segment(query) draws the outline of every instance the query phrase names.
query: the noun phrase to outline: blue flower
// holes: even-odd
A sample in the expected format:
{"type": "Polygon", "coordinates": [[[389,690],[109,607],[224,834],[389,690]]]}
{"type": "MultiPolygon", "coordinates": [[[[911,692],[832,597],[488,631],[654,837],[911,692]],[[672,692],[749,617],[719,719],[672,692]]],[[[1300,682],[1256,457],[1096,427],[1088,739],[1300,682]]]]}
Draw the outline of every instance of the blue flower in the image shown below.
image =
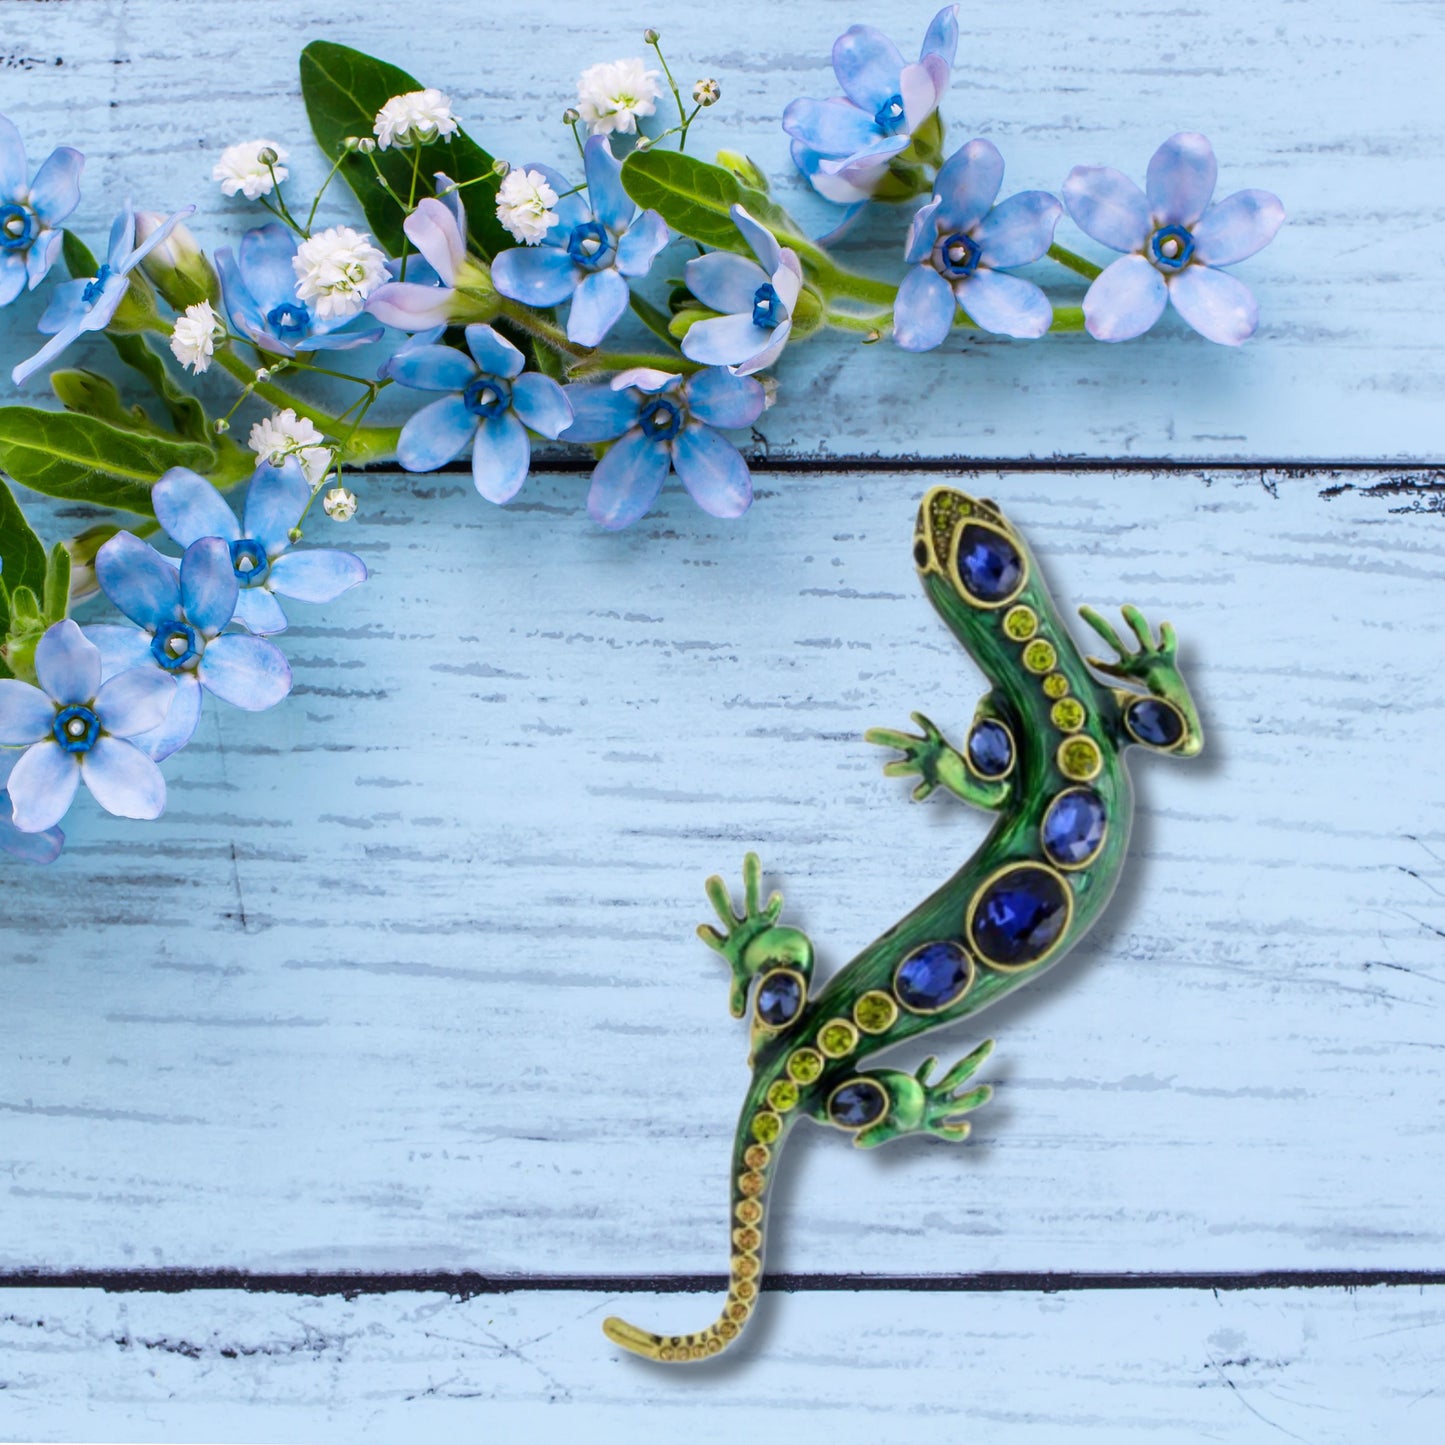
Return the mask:
{"type": "Polygon", "coordinates": [[[1170,301],[1189,325],[1208,340],[1239,346],[1256,331],[1259,310],[1251,291],[1221,267],[1249,258],[1272,240],[1285,218],[1282,202],[1272,193],[1254,189],[1237,192],[1212,205],[1218,165],[1208,139],[1199,133],[1177,133],[1159,147],[1148,164],[1145,192],[1115,168],[1075,167],[1064,183],[1063,198],[1072,219],[1091,237],[1114,250],[1129,253],[1109,265],[1091,284],[1083,303],[1086,328],[1095,339],[1113,342],[1131,339],[1151,329],[1170,301]]]}
{"type": "Polygon", "coordinates": [[[957,4],[949,4],[936,14],[925,35],[918,63],[906,64],[894,43],[873,27],[854,26],[837,39],[832,51],[833,68],[846,97],[794,100],[783,113],[783,128],[793,139],[793,161],[823,197],[843,204],[867,199],[886,175],[890,161],[909,148],[915,134],[934,113],[949,83],[958,40],[957,4]]]}
{"type": "Polygon", "coordinates": [[[107,258],[94,278],[69,280],[57,286],[37,329],[52,337],[39,352],[13,368],[12,379],[17,386],[56,357],[83,333],[103,330],[111,321],[130,287],[130,274],[155,247],[163,242],[179,222],[196,209],[190,205],[171,215],[152,231],[139,246],[135,246],[135,214],[129,203],[112,224],[107,258]]]}
{"type": "Polygon", "coordinates": [[[102,653],[71,619],[52,624],[36,645],[34,663],[39,688],[17,680],[0,680],[0,745],[28,745],[11,770],[8,785],[14,827],[24,833],[45,833],[67,813],[81,780],[105,810],[127,818],[152,819],[164,812],[166,787],[156,763],[132,740],[163,724],[177,690],[173,679],[151,668],[123,670],[102,682],[102,653]]]}
{"type": "Polygon", "coordinates": [[[30,864],[45,865],[54,861],[63,849],[64,834],[57,826],[36,832],[25,832],[16,827],[12,819],[13,805],[5,785],[18,755],[6,749],[0,749],[0,853],[30,864]]]}
{"type": "Polygon", "coordinates": [[[553,440],[573,421],[573,409],[563,389],[552,379],[535,372],[521,374],[525,359],[520,351],[488,325],[472,324],[464,329],[471,358],[451,347],[434,344],[402,349],[387,365],[388,374],[403,385],[425,391],[448,393],[414,414],[401,431],[397,455],[404,469],[416,472],[433,470],[452,460],[471,442],[473,477],[478,492],[489,501],[503,504],[518,493],[529,471],[531,451],[528,428],[553,440]]]}
{"type": "Polygon", "coordinates": [[[538,308],[573,300],[567,324],[567,338],[581,346],[597,346],[628,307],[629,293],[626,277],[643,277],[671,235],[657,211],[639,211],[622,186],[620,164],[613,156],[605,135],[589,138],[583,150],[587,197],[586,201],[562,177],[541,164],[526,169],[540,171],[560,197],[555,208],[559,223],[534,247],[517,247],[500,252],[492,261],[492,281],[500,295],[538,308]]]}
{"type": "Polygon", "coordinates": [[[1000,269],[1030,263],[1047,254],[1062,207],[1054,197],[1038,190],[1019,193],[995,207],[1005,168],[1000,153],[988,140],[974,139],[959,149],[938,171],[933,199],[915,214],[905,248],[905,261],[913,267],[900,286],[894,308],[894,337],[900,348],[921,352],[938,346],[948,334],[958,307],[982,329],[1016,338],[1035,339],[1050,329],[1053,308],[1039,287],[1000,269]]]}
{"type": "Polygon", "coordinates": [[[265,638],[236,633],[221,635],[236,611],[239,589],[228,543],[214,536],[195,541],[186,550],[179,568],[129,532],[120,532],[99,550],[94,564],[97,580],[109,599],[142,630],[109,624],[88,627],[85,634],[100,650],[106,676],[134,668],[159,669],[177,682],[175,700],[163,726],[144,735],[139,742],[158,761],[186,745],[199,720],[202,690],[246,711],[259,711],[277,704],[291,691],[291,670],[281,652],[265,638]]]}
{"type": "Polygon", "coordinates": [[[353,316],[321,316],[298,297],[294,261],[299,245],[291,230],[276,221],[246,232],[241,239],[238,258],[228,246],[217,251],[216,262],[226,306],[233,323],[261,350],[288,357],[300,352],[349,349],[373,342],[383,334],[380,326],[342,331],[353,316]]]}
{"type": "Polygon", "coordinates": [[[451,318],[459,276],[467,257],[467,220],[460,195],[446,175],[436,174],[437,191],[449,193],[449,201],[425,197],[403,223],[404,232],[426,264],[420,268],[413,259],[410,280],[384,283],[367,298],[366,309],[382,323],[404,331],[418,332],[446,324],[451,318]],[[426,272],[433,273],[440,284],[426,283],[426,272]]]}
{"type": "Polygon", "coordinates": [[[81,153],[67,146],[54,149],[30,184],[24,144],[16,127],[0,114],[0,307],[11,303],[27,285],[33,290],[49,271],[59,253],[63,234],[59,224],[74,210],[79,200],[79,178],[85,162],[81,153]]]}
{"type": "Polygon", "coordinates": [[[751,478],[741,454],[715,428],[747,427],[761,414],[766,400],[759,382],[714,366],[686,378],[646,367],[618,373],[609,386],[570,385],[566,390],[577,418],[561,439],[581,443],[614,441],[592,473],[587,509],[594,520],[608,529],[622,529],[637,521],[652,507],[670,471],[675,470],[696,503],[710,515],[727,518],[741,516],[752,500],[751,478]]]}
{"type": "Polygon", "coordinates": [[[687,262],[685,272],[688,287],[704,305],[726,314],[694,323],[683,338],[682,351],[691,359],[710,364],[728,365],[736,374],[747,375],[771,365],[781,353],[792,328],[792,314],[802,287],[802,268],[794,251],[780,247],[775,237],[738,204],[731,207],[732,218],[753,251],[759,265],[729,251],[716,251],[687,262]]]}
{"type": "Polygon", "coordinates": [[[204,538],[218,538],[227,544],[238,589],[234,618],[256,636],[283,632],[289,624],[277,596],[305,602],[328,602],[368,578],[365,563],[349,552],[327,549],[289,551],[291,531],[297,527],[311,498],[311,490],[295,458],[278,467],[263,463],[255,469],[248,489],[241,523],[212,483],[184,467],[171,468],[151,489],[155,514],[166,533],[184,549],[204,538]]]}

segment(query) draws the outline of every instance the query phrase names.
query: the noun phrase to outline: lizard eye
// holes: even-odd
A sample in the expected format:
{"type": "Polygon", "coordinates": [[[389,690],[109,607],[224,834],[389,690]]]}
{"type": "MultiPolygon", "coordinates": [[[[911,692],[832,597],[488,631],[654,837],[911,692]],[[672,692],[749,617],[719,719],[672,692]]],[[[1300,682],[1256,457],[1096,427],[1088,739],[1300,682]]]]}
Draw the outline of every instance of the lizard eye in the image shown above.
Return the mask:
{"type": "Polygon", "coordinates": [[[1173,705],[1159,698],[1143,697],[1132,703],[1125,709],[1124,718],[1126,729],[1136,741],[1152,747],[1168,750],[1178,745],[1184,737],[1186,730],[1183,718],[1173,705]]]}
{"type": "Polygon", "coordinates": [[[758,1022],[768,1029],[780,1029],[792,1022],[802,1009],[805,996],[805,985],[801,974],[791,969],[775,969],[764,976],[759,985],[755,1005],[758,1022]]]}
{"type": "Polygon", "coordinates": [[[926,567],[929,562],[929,553],[927,543],[923,538],[918,538],[915,543],[913,553],[916,566],[921,569],[926,567]]]}

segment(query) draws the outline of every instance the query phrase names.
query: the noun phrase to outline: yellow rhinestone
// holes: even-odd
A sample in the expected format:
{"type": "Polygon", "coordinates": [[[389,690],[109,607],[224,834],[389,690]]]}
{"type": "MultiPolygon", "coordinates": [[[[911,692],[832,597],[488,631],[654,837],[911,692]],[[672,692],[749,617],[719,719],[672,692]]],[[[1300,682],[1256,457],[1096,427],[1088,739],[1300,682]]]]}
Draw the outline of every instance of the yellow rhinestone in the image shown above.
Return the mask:
{"type": "Polygon", "coordinates": [[[880,991],[870,991],[862,996],[854,1006],[853,1015],[859,1028],[869,1034],[879,1034],[885,1032],[897,1018],[898,1010],[894,1000],[887,994],[880,991]]]}
{"type": "Polygon", "coordinates": [[[747,1307],[751,1308],[757,1297],[758,1287],[756,1283],[750,1280],[743,1280],[734,1286],[734,1294],[740,1300],[746,1303],[747,1307]]]}
{"type": "Polygon", "coordinates": [[[1069,685],[1067,680],[1061,673],[1052,673],[1044,678],[1042,685],[1043,690],[1046,696],[1052,699],[1064,698],[1069,693],[1069,685]]]}
{"type": "Polygon", "coordinates": [[[765,1145],[758,1143],[748,1147],[743,1156],[745,1164],[751,1169],[761,1170],[766,1168],[770,1160],[770,1152],[765,1145]]]}
{"type": "Polygon", "coordinates": [[[756,1257],[749,1255],[734,1256],[732,1263],[733,1272],[741,1279],[749,1280],[755,1277],[760,1271],[760,1262],[756,1257]]]}
{"type": "Polygon", "coordinates": [[[1035,612],[1026,605],[1017,605],[1009,610],[1004,619],[1004,630],[1011,639],[1022,642],[1032,638],[1037,630],[1038,622],[1035,612]]]}
{"type": "Polygon", "coordinates": [[[753,1227],[749,1226],[735,1230],[733,1236],[734,1242],[737,1248],[746,1252],[755,1252],[761,1247],[762,1237],[760,1231],[753,1227]]]}
{"type": "Polygon", "coordinates": [[[830,1058],[840,1058],[851,1052],[857,1043],[858,1033],[852,1022],[842,1019],[835,1019],[826,1024],[819,1033],[818,1040],[822,1052],[830,1058]]]}
{"type": "Polygon", "coordinates": [[[1060,747],[1058,753],[1058,763],[1061,771],[1069,778],[1080,781],[1086,781],[1096,776],[1102,769],[1102,756],[1097,745],[1088,737],[1081,736],[1068,739],[1060,747]]]}
{"type": "Polygon", "coordinates": [[[1051,719],[1055,727],[1067,732],[1073,732],[1082,727],[1087,715],[1083,704],[1073,697],[1062,699],[1055,703],[1051,711],[1051,719]]]}
{"type": "Polygon", "coordinates": [[[717,1326],[718,1333],[724,1340],[732,1340],[738,1335],[738,1329],[731,1319],[723,1319],[717,1326]]]}
{"type": "Polygon", "coordinates": [[[775,1141],[781,1132],[781,1119],[776,1113],[761,1111],[753,1118],[751,1129],[754,1137],[765,1144],[775,1141]]]}
{"type": "Polygon", "coordinates": [[[785,1113],[798,1105],[799,1091],[796,1084],[789,1080],[778,1080],[768,1090],[767,1101],[770,1106],[781,1113],[785,1113]]]}
{"type": "Polygon", "coordinates": [[[749,1307],[746,1303],[739,1301],[728,1306],[727,1312],[731,1319],[739,1323],[745,1322],[749,1313],[749,1307]]]}
{"type": "Polygon", "coordinates": [[[1032,672],[1039,674],[1048,673],[1055,665],[1057,657],[1054,647],[1045,639],[1037,638],[1025,648],[1023,655],[1024,664],[1032,672]]]}
{"type": "Polygon", "coordinates": [[[793,1053],[787,1064],[787,1071],[791,1078],[801,1084],[807,1084],[815,1080],[823,1072],[824,1060],[818,1052],[809,1048],[802,1048],[793,1053]]]}
{"type": "Polygon", "coordinates": [[[738,1182],[738,1190],[745,1196],[755,1198],[763,1193],[765,1186],[765,1180],[763,1175],[755,1171],[750,1171],[740,1176],[738,1182]]]}
{"type": "Polygon", "coordinates": [[[736,1206],[735,1215],[746,1224],[756,1224],[761,1220],[763,1213],[762,1207],[755,1199],[744,1199],[736,1206]]]}

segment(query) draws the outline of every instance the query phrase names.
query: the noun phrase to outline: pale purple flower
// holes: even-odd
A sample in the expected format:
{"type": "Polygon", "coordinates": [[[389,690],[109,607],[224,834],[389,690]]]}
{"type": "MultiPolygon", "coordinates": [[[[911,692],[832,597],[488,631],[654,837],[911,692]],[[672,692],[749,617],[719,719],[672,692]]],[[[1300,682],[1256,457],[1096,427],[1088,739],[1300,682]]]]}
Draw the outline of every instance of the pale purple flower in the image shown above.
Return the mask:
{"type": "Polygon", "coordinates": [[[366,310],[384,324],[406,331],[421,331],[446,324],[451,318],[459,272],[467,256],[467,224],[462,199],[449,177],[439,173],[435,178],[438,192],[446,195],[446,201],[432,197],[424,198],[403,222],[404,233],[438,278],[441,284],[425,284],[416,280],[386,282],[368,296],[366,310]]]}

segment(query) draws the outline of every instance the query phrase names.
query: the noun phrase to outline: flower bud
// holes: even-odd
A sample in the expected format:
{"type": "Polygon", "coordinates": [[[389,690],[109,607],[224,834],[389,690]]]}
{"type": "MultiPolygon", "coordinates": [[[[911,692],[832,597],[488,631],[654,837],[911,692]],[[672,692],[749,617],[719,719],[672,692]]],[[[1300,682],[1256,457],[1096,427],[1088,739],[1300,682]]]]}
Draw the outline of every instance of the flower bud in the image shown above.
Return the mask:
{"type": "Polygon", "coordinates": [[[655,28],[649,27],[644,30],[643,36],[645,44],[652,45],[656,45],[659,39],[659,33],[655,28]]]}
{"type": "Polygon", "coordinates": [[[580,112],[574,107],[569,107],[563,112],[562,119],[563,124],[570,126],[575,126],[581,119],[580,112]]]}
{"type": "MultiPolygon", "coordinates": [[[[167,237],[142,260],[141,268],[163,297],[175,310],[181,311],[202,301],[219,302],[219,284],[214,270],[193,234],[183,223],[177,223],[167,237]]],[[[141,211],[136,213],[136,244],[142,244],[164,221],[164,217],[155,212],[141,211]]]]}
{"type": "Polygon", "coordinates": [[[280,157],[276,149],[270,146],[263,146],[257,153],[257,160],[262,166],[273,167],[279,163],[280,157]]]}
{"type": "Polygon", "coordinates": [[[718,82],[711,78],[697,80],[693,88],[692,93],[694,101],[701,106],[707,107],[716,103],[720,97],[720,87],[718,82]]]}
{"type": "Polygon", "coordinates": [[[230,423],[225,417],[215,419],[213,426],[213,431],[218,435],[223,435],[230,431],[230,423]]]}
{"type": "Polygon", "coordinates": [[[342,144],[347,152],[362,154],[371,154],[377,149],[377,143],[374,137],[347,136],[342,144]]]}
{"type": "Polygon", "coordinates": [[[652,143],[652,139],[645,135],[639,135],[634,148],[637,151],[644,151],[650,148],[652,143]]]}
{"type": "Polygon", "coordinates": [[[325,493],[322,504],[327,516],[338,522],[347,522],[355,516],[357,509],[357,497],[346,488],[337,486],[325,493]]]}
{"type": "Polygon", "coordinates": [[[492,169],[492,173],[499,178],[504,178],[510,173],[512,168],[511,163],[504,159],[499,159],[493,160],[492,169]]]}
{"type": "Polygon", "coordinates": [[[769,187],[766,177],[754,161],[742,153],[725,150],[719,150],[716,157],[717,164],[728,171],[744,185],[767,194],[769,187]]]}
{"type": "Polygon", "coordinates": [[[92,527],[65,542],[71,561],[71,581],[70,602],[74,605],[98,593],[99,585],[94,569],[94,561],[99,549],[120,530],[112,524],[92,527]]]}

